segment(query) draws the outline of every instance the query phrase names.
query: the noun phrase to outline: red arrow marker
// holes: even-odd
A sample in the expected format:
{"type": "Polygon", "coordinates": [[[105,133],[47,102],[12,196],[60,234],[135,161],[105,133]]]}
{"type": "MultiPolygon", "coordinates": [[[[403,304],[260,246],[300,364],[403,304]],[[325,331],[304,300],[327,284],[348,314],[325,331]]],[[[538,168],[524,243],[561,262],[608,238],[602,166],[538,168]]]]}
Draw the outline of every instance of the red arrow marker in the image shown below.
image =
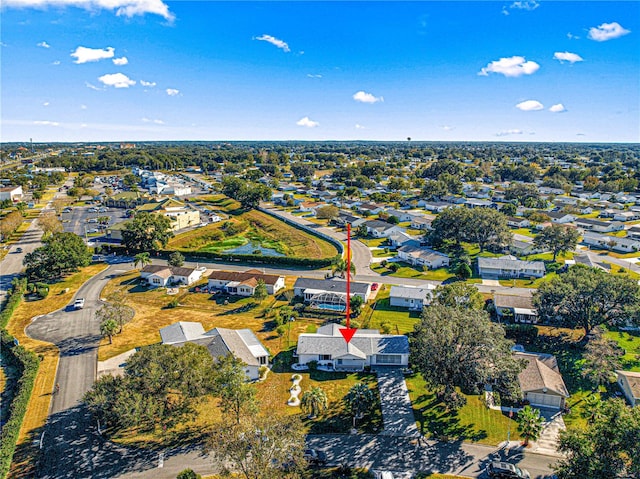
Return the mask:
{"type": "Polygon", "coordinates": [[[340,331],[340,332],[344,338],[348,344],[356,332],[358,330],[355,328],[343,328],[338,330],[340,331]]]}
{"type": "Polygon", "coordinates": [[[350,225],[351,224],[347,223],[347,269],[346,273],[347,277],[346,291],[347,295],[346,300],[346,328],[341,329],[339,330],[342,335],[348,344],[358,329],[350,327],[350,277],[351,273],[350,269],[351,263],[351,257],[350,236],[351,230],[350,225]]]}

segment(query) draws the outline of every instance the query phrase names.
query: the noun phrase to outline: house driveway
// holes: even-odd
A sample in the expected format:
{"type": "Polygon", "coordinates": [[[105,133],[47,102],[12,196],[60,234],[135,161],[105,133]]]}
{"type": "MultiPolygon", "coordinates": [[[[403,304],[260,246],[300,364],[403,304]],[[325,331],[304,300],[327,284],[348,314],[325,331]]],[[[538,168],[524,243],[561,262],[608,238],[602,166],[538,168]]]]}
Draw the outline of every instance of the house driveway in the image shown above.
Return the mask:
{"type": "Polygon", "coordinates": [[[551,456],[560,457],[560,455],[557,450],[560,432],[566,429],[563,417],[560,411],[554,409],[538,408],[545,420],[544,427],[539,438],[532,446],[531,451],[540,454],[551,456]]]}
{"type": "Polygon", "coordinates": [[[483,277],[482,280],[482,285],[485,286],[500,286],[499,280],[497,279],[490,279],[487,277],[483,277]]]}
{"type": "Polygon", "coordinates": [[[415,419],[405,380],[401,370],[397,369],[381,369],[377,371],[377,380],[380,397],[384,428],[381,434],[386,436],[407,437],[417,437],[420,435],[417,428],[415,419]]]}

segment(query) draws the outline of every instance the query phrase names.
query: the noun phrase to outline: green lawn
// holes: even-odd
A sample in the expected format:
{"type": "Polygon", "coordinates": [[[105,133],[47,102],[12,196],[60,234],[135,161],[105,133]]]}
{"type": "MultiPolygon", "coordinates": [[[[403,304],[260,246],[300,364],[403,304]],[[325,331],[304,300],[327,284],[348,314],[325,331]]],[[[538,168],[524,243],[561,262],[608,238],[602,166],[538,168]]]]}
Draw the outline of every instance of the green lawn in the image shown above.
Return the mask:
{"type": "Polygon", "coordinates": [[[507,439],[507,433],[510,429],[512,441],[519,439],[516,422],[501,412],[487,408],[483,403],[481,396],[465,396],[468,403],[457,412],[447,411],[443,404],[439,402],[435,394],[427,389],[426,383],[419,373],[406,378],[409,393],[418,427],[426,436],[450,440],[463,440],[496,446],[507,439]]]}
{"type": "Polygon", "coordinates": [[[387,238],[372,238],[366,237],[368,238],[358,238],[359,241],[371,248],[376,247],[384,246],[387,242],[387,238]]]}
{"type": "Polygon", "coordinates": [[[511,232],[515,234],[519,234],[525,236],[532,237],[536,236],[536,231],[529,228],[516,228],[518,229],[513,229],[511,232]]]}
{"type": "Polygon", "coordinates": [[[395,272],[380,264],[372,265],[371,269],[384,276],[430,280],[437,281],[444,281],[455,276],[445,268],[441,268],[433,270],[424,271],[420,271],[404,262],[396,262],[399,266],[398,270],[395,272]]]}
{"type": "Polygon", "coordinates": [[[389,294],[388,289],[379,293],[375,303],[373,313],[369,321],[369,327],[375,329],[380,329],[382,323],[386,322],[392,325],[392,334],[405,334],[413,331],[415,324],[419,322],[420,318],[420,312],[408,312],[405,308],[401,308],[390,306],[389,294]]]}
{"type": "Polygon", "coordinates": [[[622,359],[622,369],[640,372],[640,332],[634,331],[606,331],[605,336],[617,342],[620,347],[625,351],[625,353],[622,359]]]}

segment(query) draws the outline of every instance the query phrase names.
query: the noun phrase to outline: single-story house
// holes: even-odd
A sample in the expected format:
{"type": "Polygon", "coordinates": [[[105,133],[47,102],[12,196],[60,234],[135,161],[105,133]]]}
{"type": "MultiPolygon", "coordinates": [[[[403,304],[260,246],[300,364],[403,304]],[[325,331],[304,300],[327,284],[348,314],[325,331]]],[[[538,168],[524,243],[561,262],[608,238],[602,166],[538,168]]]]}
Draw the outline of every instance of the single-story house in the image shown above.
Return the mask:
{"type": "Polygon", "coordinates": [[[165,287],[174,284],[191,285],[200,279],[206,270],[204,267],[195,268],[167,266],[161,265],[146,265],[141,269],[140,274],[141,278],[146,279],[149,285],[153,287],[165,287]]]}
{"type": "Polygon", "coordinates": [[[366,221],[366,219],[356,216],[344,211],[340,211],[338,215],[334,220],[337,225],[344,226],[348,224],[353,228],[355,228],[366,221]]]}
{"type": "Polygon", "coordinates": [[[398,258],[414,266],[426,267],[430,269],[436,269],[450,265],[449,264],[449,258],[446,254],[427,248],[418,246],[406,245],[398,248],[398,258]]]}
{"type": "MultiPolygon", "coordinates": [[[[303,298],[305,302],[319,309],[327,309],[339,311],[343,311],[346,307],[346,281],[334,279],[326,279],[298,278],[294,285],[294,295],[303,298]]],[[[351,281],[350,284],[350,296],[359,296],[366,302],[370,298],[371,292],[371,284],[351,281]]]]}
{"type": "Polygon", "coordinates": [[[630,221],[640,220],[640,213],[632,211],[622,211],[624,212],[619,212],[614,215],[613,218],[614,220],[623,222],[630,221]]]}
{"type": "Polygon", "coordinates": [[[511,217],[507,217],[507,225],[514,228],[525,228],[530,226],[531,224],[529,220],[525,218],[513,217],[509,216],[511,217]]]}
{"type": "Polygon", "coordinates": [[[384,238],[388,237],[395,232],[402,231],[402,228],[396,225],[391,224],[384,221],[376,220],[369,220],[363,223],[366,226],[368,234],[376,238],[384,238]]]}
{"type": "Polygon", "coordinates": [[[409,348],[408,337],[404,335],[383,335],[377,330],[358,329],[348,344],[339,331],[343,327],[333,323],[318,328],[317,333],[303,333],[299,335],[296,352],[299,365],[307,364],[311,361],[316,361],[320,364],[330,366],[337,370],[363,370],[365,366],[378,367],[404,367],[408,366],[409,348]]]}
{"type": "Polygon", "coordinates": [[[416,237],[408,234],[403,231],[397,231],[389,235],[388,238],[389,243],[392,247],[397,248],[403,246],[407,244],[412,244],[419,245],[419,242],[416,237]]]}
{"type": "Polygon", "coordinates": [[[531,295],[525,296],[501,294],[495,294],[493,300],[499,320],[506,320],[507,316],[511,318],[516,322],[529,323],[536,323],[538,320],[537,310],[533,307],[531,295]]]}
{"type": "Polygon", "coordinates": [[[438,201],[426,201],[423,207],[427,210],[435,213],[439,213],[443,211],[445,209],[453,206],[453,204],[448,202],[438,201]]]}
{"type": "Polygon", "coordinates": [[[268,294],[273,295],[285,287],[285,280],[284,276],[265,274],[258,270],[252,269],[244,272],[224,271],[214,271],[209,275],[208,282],[208,288],[226,291],[228,293],[241,296],[254,296],[255,288],[260,280],[264,282],[268,294]]]}
{"type": "Polygon", "coordinates": [[[390,295],[389,297],[391,306],[407,308],[410,310],[422,310],[424,306],[428,306],[431,302],[435,286],[429,283],[428,283],[423,287],[401,286],[391,286],[390,295]]]}
{"type": "Polygon", "coordinates": [[[0,188],[0,201],[4,201],[8,200],[12,202],[12,203],[21,201],[23,197],[23,191],[22,186],[4,186],[0,188]]]}
{"type": "Polygon", "coordinates": [[[393,209],[388,209],[384,211],[390,216],[393,216],[397,218],[399,222],[407,222],[411,221],[412,217],[412,216],[409,212],[393,209]]]}
{"type": "Polygon", "coordinates": [[[383,211],[384,211],[384,206],[375,204],[373,203],[362,203],[357,206],[358,211],[362,213],[367,213],[373,215],[378,214],[383,211]]]}
{"type": "Polygon", "coordinates": [[[546,211],[543,213],[550,217],[553,223],[562,224],[570,223],[575,221],[576,217],[573,215],[562,212],[546,211]]]}
{"type": "Polygon", "coordinates": [[[595,233],[587,232],[583,237],[582,241],[584,244],[598,248],[611,250],[624,253],[631,253],[640,251],[640,240],[627,237],[618,237],[603,235],[595,233]]]}
{"type": "Polygon", "coordinates": [[[471,198],[466,200],[464,203],[466,207],[473,208],[477,208],[481,207],[488,208],[496,208],[496,204],[489,200],[471,198]]]}
{"type": "Polygon", "coordinates": [[[533,406],[555,409],[561,409],[565,407],[565,402],[569,395],[568,391],[559,370],[556,358],[550,354],[526,352],[515,352],[514,355],[517,359],[521,359],[526,361],[525,369],[518,375],[519,382],[524,398],[533,406]]]}
{"type": "Polygon", "coordinates": [[[506,255],[498,258],[477,257],[479,275],[515,278],[526,277],[543,277],[546,272],[545,266],[543,261],[526,261],[520,260],[510,255],[506,255]]]}
{"type": "Polygon", "coordinates": [[[306,201],[308,202],[303,202],[298,205],[298,207],[299,211],[306,212],[310,212],[314,214],[315,215],[317,209],[325,205],[324,203],[316,202],[310,202],[306,201]]]}
{"type": "Polygon", "coordinates": [[[511,253],[517,256],[526,256],[535,254],[544,253],[546,248],[538,247],[531,241],[525,241],[514,239],[508,248],[511,253]]]}
{"type": "Polygon", "coordinates": [[[627,230],[627,237],[640,240],[640,226],[633,226],[627,230]]]}
{"type": "Polygon", "coordinates": [[[411,228],[414,229],[426,231],[432,229],[431,225],[433,220],[424,216],[412,215],[411,220],[411,228]]]}
{"type": "Polygon", "coordinates": [[[269,365],[269,353],[250,329],[235,330],[223,328],[215,328],[205,333],[201,323],[180,321],[161,329],[160,333],[162,340],[162,344],[166,344],[179,347],[189,342],[205,346],[214,359],[232,354],[246,364],[245,372],[250,380],[257,380],[259,376],[259,367],[269,365]]]}
{"type": "Polygon", "coordinates": [[[631,405],[634,406],[640,405],[640,372],[616,370],[617,377],[617,381],[625,396],[631,405]]]}
{"type": "Polygon", "coordinates": [[[606,233],[611,232],[620,231],[624,229],[624,223],[617,221],[613,221],[609,222],[586,218],[579,218],[575,220],[575,225],[585,231],[592,231],[602,233],[606,233]]]}

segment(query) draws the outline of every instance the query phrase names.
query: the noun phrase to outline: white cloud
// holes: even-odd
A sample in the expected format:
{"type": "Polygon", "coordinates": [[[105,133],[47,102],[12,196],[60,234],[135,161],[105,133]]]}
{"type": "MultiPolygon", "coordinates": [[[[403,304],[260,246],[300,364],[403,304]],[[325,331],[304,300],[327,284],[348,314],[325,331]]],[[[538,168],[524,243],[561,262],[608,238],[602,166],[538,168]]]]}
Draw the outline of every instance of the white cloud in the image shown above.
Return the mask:
{"type": "Polygon", "coordinates": [[[362,125],[358,124],[355,124],[355,128],[358,129],[366,129],[366,127],[362,125]]]}
{"type": "Polygon", "coordinates": [[[136,15],[143,15],[147,13],[159,15],[170,21],[174,19],[174,15],[169,10],[168,6],[161,0],[3,0],[3,6],[23,8],[44,8],[50,6],[59,7],[70,6],[83,8],[90,10],[106,9],[115,12],[117,16],[121,16],[132,17],[136,15]]]}
{"type": "Polygon", "coordinates": [[[44,106],[46,107],[50,105],[50,102],[46,101],[48,102],[44,102],[43,105],[44,106]]]}
{"type": "Polygon", "coordinates": [[[156,83],[154,82],[149,82],[142,80],[140,80],[140,84],[143,86],[148,87],[155,87],[156,85],[156,83]]]}
{"type": "Polygon", "coordinates": [[[46,48],[46,49],[50,48],[50,46],[46,41],[42,41],[37,44],[38,47],[46,48]]]}
{"type": "Polygon", "coordinates": [[[126,65],[128,64],[128,60],[127,57],[122,57],[120,58],[114,58],[112,61],[114,64],[119,66],[126,65]]]}
{"type": "Polygon", "coordinates": [[[285,52],[290,52],[290,48],[286,42],[270,35],[264,34],[259,37],[255,37],[255,40],[265,41],[281,49],[285,52]]]}
{"type": "Polygon", "coordinates": [[[577,54],[565,51],[566,52],[555,52],[554,55],[554,59],[558,60],[562,62],[567,61],[571,63],[580,62],[584,59],[577,54]]]}
{"type": "Polygon", "coordinates": [[[77,58],[73,63],[80,64],[89,62],[93,62],[114,57],[114,47],[108,47],[104,49],[95,49],[79,46],[70,56],[77,58]]]}
{"type": "Polygon", "coordinates": [[[558,113],[567,111],[563,104],[562,103],[558,103],[551,106],[549,109],[550,112],[558,113]]]}
{"type": "Polygon", "coordinates": [[[442,126],[441,128],[446,131],[450,131],[454,129],[455,127],[450,126],[446,125],[442,126]]]}
{"type": "Polygon", "coordinates": [[[59,126],[59,124],[58,122],[48,121],[49,120],[39,121],[38,120],[33,122],[34,125],[45,126],[59,126]]]}
{"type": "Polygon", "coordinates": [[[573,34],[569,32],[568,34],[567,32],[567,38],[571,39],[569,40],[576,39],[576,40],[580,39],[580,37],[573,34]]]}
{"type": "Polygon", "coordinates": [[[527,100],[517,104],[516,107],[517,108],[523,111],[536,111],[544,109],[544,107],[539,101],[533,100],[527,100]]]}
{"type": "Polygon", "coordinates": [[[527,61],[523,56],[512,56],[514,57],[505,58],[489,63],[486,67],[482,68],[478,75],[486,76],[490,73],[498,73],[508,77],[518,77],[522,75],[529,75],[534,73],[540,68],[538,63],[531,61],[527,61]]]}
{"type": "Polygon", "coordinates": [[[102,88],[96,87],[96,86],[90,83],[86,82],[85,81],[85,86],[90,89],[97,91],[101,91],[104,89],[102,88]]]}
{"type": "Polygon", "coordinates": [[[146,123],[153,123],[155,124],[162,125],[166,123],[162,120],[158,119],[154,119],[142,118],[142,121],[146,123]]]}
{"type": "Polygon", "coordinates": [[[87,110],[87,106],[83,104],[81,106],[80,104],[80,109],[83,110],[87,110]]]}
{"type": "Polygon", "coordinates": [[[509,7],[509,9],[517,9],[522,10],[533,11],[541,5],[535,0],[521,0],[519,1],[514,1],[509,7]]]}
{"type": "Polygon", "coordinates": [[[132,80],[124,74],[120,73],[116,73],[114,74],[106,74],[98,78],[98,80],[107,86],[112,86],[116,88],[127,88],[136,84],[136,81],[132,80]]]}
{"type": "Polygon", "coordinates": [[[172,96],[177,96],[180,92],[179,90],[171,88],[168,88],[164,91],[166,91],[167,95],[172,96]]]}
{"type": "Polygon", "coordinates": [[[497,133],[496,132],[496,136],[501,136],[518,135],[522,135],[523,133],[523,131],[519,129],[510,129],[508,130],[504,130],[497,133]]]}
{"type": "Polygon", "coordinates": [[[593,27],[589,29],[588,38],[600,42],[621,37],[631,32],[624,28],[617,22],[613,22],[611,23],[603,23],[597,27],[593,27]]]}
{"type": "Polygon", "coordinates": [[[58,60],[57,60],[53,62],[52,61],[52,65],[56,65],[56,66],[61,64],[62,63],[58,60]]]}
{"type": "Polygon", "coordinates": [[[322,75],[320,74],[307,74],[307,77],[312,78],[322,78],[322,75]]]}
{"type": "Polygon", "coordinates": [[[310,119],[309,117],[305,117],[296,122],[297,126],[302,126],[310,128],[313,128],[319,126],[319,123],[310,119]]]}
{"type": "Polygon", "coordinates": [[[364,103],[368,103],[372,104],[378,102],[383,102],[385,98],[381,97],[375,97],[373,94],[362,91],[359,91],[354,94],[352,98],[356,101],[364,103]]]}

